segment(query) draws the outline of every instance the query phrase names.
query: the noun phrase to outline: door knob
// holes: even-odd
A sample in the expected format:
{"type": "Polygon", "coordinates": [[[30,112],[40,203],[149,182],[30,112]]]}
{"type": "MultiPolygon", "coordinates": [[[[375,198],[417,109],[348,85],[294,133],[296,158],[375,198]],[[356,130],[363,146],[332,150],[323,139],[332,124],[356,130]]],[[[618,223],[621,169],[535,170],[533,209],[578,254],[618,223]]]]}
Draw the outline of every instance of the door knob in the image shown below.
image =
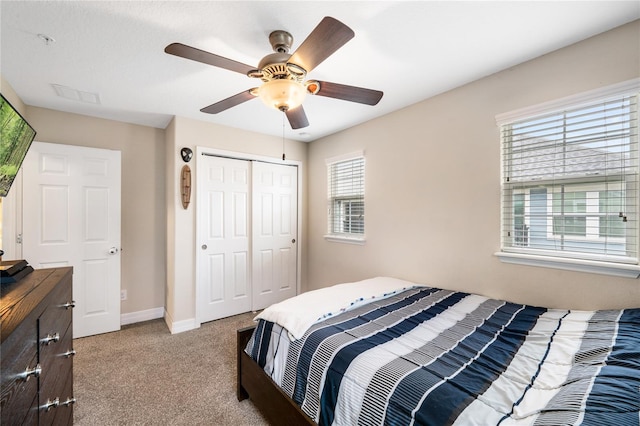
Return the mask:
{"type": "Polygon", "coordinates": [[[204,244],[201,246],[202,250],[205,250],[209,247],[205,244],[204,244]]]}
{"type": "Polygon", "coordinates": [[[119,250],[115,247],[111,247],[108,251],[109,254],[113,255],[117,253],[118,251],[119,250]]]}

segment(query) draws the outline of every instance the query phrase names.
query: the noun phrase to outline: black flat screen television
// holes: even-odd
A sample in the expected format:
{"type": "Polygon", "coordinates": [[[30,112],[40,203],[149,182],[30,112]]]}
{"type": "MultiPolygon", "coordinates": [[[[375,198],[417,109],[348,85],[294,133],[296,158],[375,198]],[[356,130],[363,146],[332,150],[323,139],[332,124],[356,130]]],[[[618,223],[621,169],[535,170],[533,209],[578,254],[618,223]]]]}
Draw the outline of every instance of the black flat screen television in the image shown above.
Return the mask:
{"type": "Polygon", "coordinates": [[[9,102],[0,93],[0,193],[0,197],[6,197],[27,153],[30,146],[35,137],[36,132],[9,102]]]}

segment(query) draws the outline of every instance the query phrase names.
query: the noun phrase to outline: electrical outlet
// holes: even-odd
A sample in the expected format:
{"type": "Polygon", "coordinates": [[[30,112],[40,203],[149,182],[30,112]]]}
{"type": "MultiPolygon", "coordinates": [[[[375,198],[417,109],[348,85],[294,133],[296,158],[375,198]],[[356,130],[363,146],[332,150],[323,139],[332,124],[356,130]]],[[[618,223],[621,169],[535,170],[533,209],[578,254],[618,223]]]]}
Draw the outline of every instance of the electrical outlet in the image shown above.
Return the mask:
{"type": "Polygon", "coordinates": [[[123,290],[125,289],[121,290],[121,301],[127,300],[127,290],[123,290]]]}

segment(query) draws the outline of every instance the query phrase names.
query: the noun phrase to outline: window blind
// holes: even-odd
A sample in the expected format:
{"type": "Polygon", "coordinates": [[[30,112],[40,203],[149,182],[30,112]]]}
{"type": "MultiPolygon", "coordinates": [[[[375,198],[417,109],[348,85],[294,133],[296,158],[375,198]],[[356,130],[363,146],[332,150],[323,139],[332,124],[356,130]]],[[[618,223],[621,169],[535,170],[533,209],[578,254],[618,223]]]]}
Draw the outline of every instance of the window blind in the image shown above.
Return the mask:
{"type": "Polygon", "coordinates": [[[502,157],[502,250],[506,251],[625,263],[638,263],[638,97],[636,92],[521,119],[501,125],[502,157]]]}
{"type": "Polygon", "coordinates": [[[364,232],[365,205],[364,196],[364,183],[365,161],[363,155],[358,157],[328,162],[328,232],[332,235],[349,235],[362,236],[364,232]]]}

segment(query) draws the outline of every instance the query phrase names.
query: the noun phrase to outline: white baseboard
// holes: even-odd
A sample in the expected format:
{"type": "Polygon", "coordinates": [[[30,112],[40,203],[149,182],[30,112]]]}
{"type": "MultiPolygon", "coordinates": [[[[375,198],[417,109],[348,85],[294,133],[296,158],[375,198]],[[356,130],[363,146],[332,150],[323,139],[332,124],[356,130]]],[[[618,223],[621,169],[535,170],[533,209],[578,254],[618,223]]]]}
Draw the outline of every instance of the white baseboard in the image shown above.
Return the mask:
{"type": "Polygon", "coordinates": [[[172,334],[179,333],[199,328],[201,325],[196,322],[195,318],[179,321],[174,321],[166,310],[162,307],[159,307],[146,310],[122,314],[120,317],[120,324],[125,325],[152,320],[162,318],[164,317],[167,326],[172,334]]]}
{"type": "Polygon", "coordinates": [[[125,325],[156,319],[163,318],[164,312],[164,307],[159,307],[146,310],[134,312],[129,313],[121,314],[120,324],[125,325]]]}
{"type": "Polygon", "coordinates": [[[196,322],[195,318],[179,321],[174,321],[171,317],[169,313],[165,309],[164,316],[165,322],[169,329],[171,334],[175,334],[195,329],[200,327],[200,324],[196,322]]]}

